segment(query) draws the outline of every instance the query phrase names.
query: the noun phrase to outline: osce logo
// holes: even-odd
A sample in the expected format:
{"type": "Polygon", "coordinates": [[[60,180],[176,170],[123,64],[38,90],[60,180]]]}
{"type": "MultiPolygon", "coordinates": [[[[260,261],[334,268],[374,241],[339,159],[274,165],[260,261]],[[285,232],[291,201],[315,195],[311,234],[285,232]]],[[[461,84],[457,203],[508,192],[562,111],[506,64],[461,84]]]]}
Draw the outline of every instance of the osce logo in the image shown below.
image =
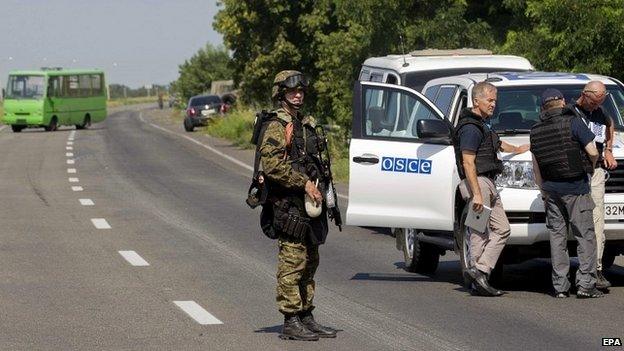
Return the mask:
{"type": "Polygon", "coordinates": [[[388,157],[382,157],[381,168],[382,171],[384,171],[414,173],[427,174],[431,174],[432,166],[432,161],[424,159],[415,159],[388,157]]]}

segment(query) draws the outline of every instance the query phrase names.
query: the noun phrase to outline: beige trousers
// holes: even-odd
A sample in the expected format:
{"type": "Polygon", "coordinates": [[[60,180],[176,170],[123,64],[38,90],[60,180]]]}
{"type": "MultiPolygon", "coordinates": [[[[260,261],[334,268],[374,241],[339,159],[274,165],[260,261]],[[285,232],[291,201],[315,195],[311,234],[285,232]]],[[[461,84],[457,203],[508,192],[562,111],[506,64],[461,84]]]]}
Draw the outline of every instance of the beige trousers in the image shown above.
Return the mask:
{"type": "MultiPolygon", "coordinates": [[[[493,182],[489,178],[479,176],[478,181],[484,204],[492,209],[487,229],[485,233],[480,233],[471,229],[469,231],[469,244],[471,264],[481,271],[488,274],[493,270],[504,247],[510,234],[510,227],[509,222],[502,205],[499,195],[493,182]]],[[[460,184],[459,188],[463,198],[468,202],[472,197],[469,185],[465,179],[460,184]]]]}
{"type": "Polygon", "coordinates": [[[596,168],[591,179],[591,196],[595,205],[593,212],[593,218],[595,230],[597,259],[597,270],[602,270],[602,260],[605,244],[604,226],[605,220],[604,216],[605,210],[604,202],[605,190],[605,171],[601,168],[596,168]]]}

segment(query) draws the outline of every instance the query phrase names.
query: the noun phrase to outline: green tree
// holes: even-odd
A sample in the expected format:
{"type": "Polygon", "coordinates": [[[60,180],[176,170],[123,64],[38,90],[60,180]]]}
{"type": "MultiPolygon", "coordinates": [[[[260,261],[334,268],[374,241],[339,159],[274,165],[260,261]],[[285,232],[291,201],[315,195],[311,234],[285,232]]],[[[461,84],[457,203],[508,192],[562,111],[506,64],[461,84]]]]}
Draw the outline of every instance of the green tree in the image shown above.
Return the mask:
{"type": "Polygon", "coordinates": [[[526,16],[530,21],[525,28],[508,32],[503,51],[527,57],[535,66],[542,70],[555,71],[589,72],[612,75],[618,77],[624,77],[624,63],[621,58],[624,52],[624,0],[602,0],[589,2],[573,0],[545,0],[541,1],[529,0],[526,3],[526,16]]]}
{"type": "Polygon", "coordinates": [[[231,60],[226,49],[222,46],[215,47],[208,43],[205,47],[201,49],[189,59],[179,66],[179,77],[176,81],[172,83],[172,89],[186,99],[194,95],[200,94],[210,90],[211,84],[213,80],[223,80],[232,78],[231,60]]]}

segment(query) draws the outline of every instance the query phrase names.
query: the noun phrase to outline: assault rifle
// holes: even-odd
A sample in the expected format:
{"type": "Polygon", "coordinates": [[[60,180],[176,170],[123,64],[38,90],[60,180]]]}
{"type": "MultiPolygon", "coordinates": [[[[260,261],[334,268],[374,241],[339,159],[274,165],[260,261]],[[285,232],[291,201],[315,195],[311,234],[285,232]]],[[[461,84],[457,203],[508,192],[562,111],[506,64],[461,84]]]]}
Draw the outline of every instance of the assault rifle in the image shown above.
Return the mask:
{"type": "Polygon", "coordinates": [[[319,152],[317,156],[320,163],[320,172],[323,183],[327,185],[323,195],[324,195],[328,211],[329,217],[339,229],[340,232],[342,229],[342,222],[340,210],[338,204],[337,194],[335,189],[331,167],[331,162],[326,133],[322,126],[316,126],[317,133],[318,147],[319,152]]]}

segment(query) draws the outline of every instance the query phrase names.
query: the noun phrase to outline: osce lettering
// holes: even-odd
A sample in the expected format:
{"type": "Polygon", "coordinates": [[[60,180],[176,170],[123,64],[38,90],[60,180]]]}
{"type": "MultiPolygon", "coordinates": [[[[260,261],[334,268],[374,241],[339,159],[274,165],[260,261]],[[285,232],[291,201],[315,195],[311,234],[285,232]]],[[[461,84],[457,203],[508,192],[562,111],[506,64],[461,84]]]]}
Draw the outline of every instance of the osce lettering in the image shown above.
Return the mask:
{"type": "Polygon", "coordinates": [[[427,174],[431,174],[432,168],[432,161],[424,159],[413,159],[394,157],[382,157],[381,168],[382,171],[384,171],[414,173],[427,174]]]}

